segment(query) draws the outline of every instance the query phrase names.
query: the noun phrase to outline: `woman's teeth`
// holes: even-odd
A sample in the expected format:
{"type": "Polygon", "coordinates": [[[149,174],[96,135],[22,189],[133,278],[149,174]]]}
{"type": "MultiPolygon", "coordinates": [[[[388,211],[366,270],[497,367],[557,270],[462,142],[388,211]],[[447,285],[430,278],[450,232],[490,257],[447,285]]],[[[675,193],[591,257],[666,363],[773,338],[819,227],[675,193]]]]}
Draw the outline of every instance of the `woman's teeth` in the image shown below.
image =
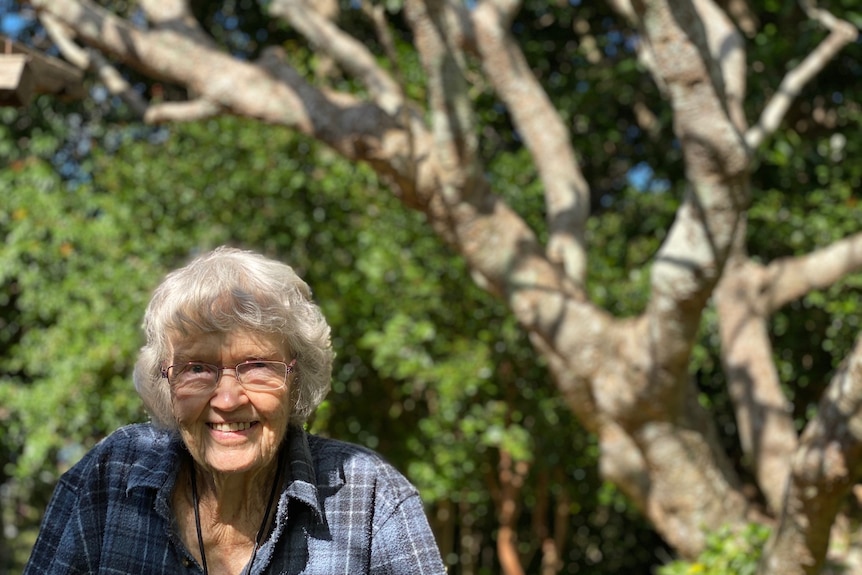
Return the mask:
{"type": "Polygon", "coordinates": [[[226,432],[231,432],[242,431],[248,429],[252,426],[252,422],[232,422],[230,423],[211,423],[210,426],[213,430],[217,431],[226,432]]]}

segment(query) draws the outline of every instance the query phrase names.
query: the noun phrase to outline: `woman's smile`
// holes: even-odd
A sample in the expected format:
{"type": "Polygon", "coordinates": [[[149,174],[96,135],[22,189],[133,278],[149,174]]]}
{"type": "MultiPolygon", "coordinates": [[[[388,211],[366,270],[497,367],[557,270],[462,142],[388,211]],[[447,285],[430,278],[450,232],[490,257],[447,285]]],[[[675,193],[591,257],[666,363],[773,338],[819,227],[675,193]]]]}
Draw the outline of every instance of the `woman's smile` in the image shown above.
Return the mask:
{"type": "Polygon", "coordinates": [[[244,431],[259,423],[256,420],[251,422],[238,422],[208,423],[207,425],[216,432],[235,432],[244,431]]]}

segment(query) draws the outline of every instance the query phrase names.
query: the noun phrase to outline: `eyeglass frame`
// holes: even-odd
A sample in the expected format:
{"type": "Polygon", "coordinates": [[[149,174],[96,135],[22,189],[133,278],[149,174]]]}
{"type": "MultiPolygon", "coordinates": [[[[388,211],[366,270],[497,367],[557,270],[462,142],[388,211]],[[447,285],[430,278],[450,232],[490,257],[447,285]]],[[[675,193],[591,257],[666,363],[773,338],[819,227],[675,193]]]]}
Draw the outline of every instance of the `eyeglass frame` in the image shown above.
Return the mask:
{"type": "Polygon", "coordinates": [[[224,370],[229,369],[234,371],[234,376],[238,383],[245,389],[247,389],[239,374],[238,368],[242,365],[256,363],[276,363],[284,365],[285,369],[284,379],[279,387],[274,387],[271,389],[275,390],[286,386],[288,375],[293,372],[297,362],[297,358],[293,358],[289,363],[281,360],[258,360],[252,359],[243,361],[238,363],[233,367],[227,366],[220,366],[216,364],[200,361],[189,361],[184,363],[174,364],[164,367],[160,371],[161,377],[167,380],[170,386],[174,388],[176,384],[170,380],[169,371],[178,366],[185,367],[192,365],[198,365],[216,368],[216,377],[214,381],[214,385],[211,391],[215,391],[218,387],[220,381],[224,370]]]}

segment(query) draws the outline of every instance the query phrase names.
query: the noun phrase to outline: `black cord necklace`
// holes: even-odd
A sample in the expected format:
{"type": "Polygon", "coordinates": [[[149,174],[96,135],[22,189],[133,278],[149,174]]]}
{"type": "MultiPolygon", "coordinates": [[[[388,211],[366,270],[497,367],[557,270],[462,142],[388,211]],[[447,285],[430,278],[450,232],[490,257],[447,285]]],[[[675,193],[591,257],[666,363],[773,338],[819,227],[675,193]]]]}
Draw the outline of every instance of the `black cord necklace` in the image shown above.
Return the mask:
{"type": "MultiPolygon", "coordinates": [[[[277,461],[277,467],[263,519],[256,536],[253,550],[249,561],[243,573],[250,575],[255,558],[257,552],[266,530],[270,514],[278,487],[282,463],[280,451],[277,461]]],[[[201,559],[202,566],[204,575],[208,575],[208,571],[201,527],[195,465],[193,461],[191,463],[191,483],[193,500],[196,531],[201,559]]]]}

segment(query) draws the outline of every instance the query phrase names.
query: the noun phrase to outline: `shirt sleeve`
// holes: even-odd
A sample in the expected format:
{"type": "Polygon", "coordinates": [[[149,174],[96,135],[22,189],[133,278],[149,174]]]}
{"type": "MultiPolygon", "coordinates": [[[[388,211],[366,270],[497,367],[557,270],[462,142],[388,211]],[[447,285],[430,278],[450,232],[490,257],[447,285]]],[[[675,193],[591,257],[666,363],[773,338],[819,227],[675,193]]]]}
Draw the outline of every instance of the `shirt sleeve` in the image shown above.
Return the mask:
{"type": "Polygon", "coordinates": [[[97,518],[87,518],[82,510],[90,507],[82,505],[77,490],[64,478],[58,483],[42,521],[40,531],[23,575],[64,575],[93,573],[98,570],[98,550],[87,537],[88,527],[93,528],[97,518]]]}
{"type": "Polygon", "coordinates": [[[403,500],[379,526],[372,535],[372,546],[371,575],[442,575],[446,573],[434,536],[429,526],[419,495],[415,494],[403,500]]]}

